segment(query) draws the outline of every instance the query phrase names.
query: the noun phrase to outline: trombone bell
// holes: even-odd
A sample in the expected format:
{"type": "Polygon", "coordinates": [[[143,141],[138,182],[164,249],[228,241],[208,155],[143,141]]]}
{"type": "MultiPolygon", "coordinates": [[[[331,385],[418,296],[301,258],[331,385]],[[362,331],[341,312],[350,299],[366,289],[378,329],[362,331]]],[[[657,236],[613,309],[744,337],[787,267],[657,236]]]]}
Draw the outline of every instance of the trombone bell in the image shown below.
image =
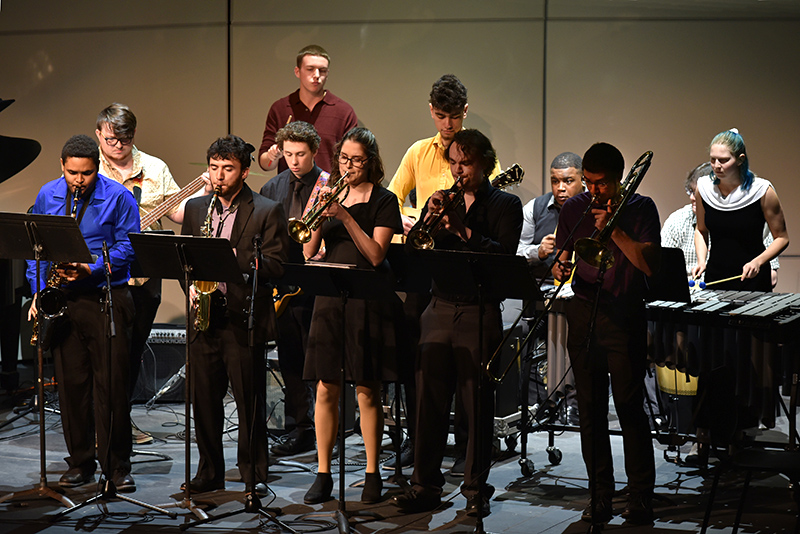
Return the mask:
{"type": "Polygon", "coordinates": [[[580,259],[592,266],[596,268],[604,267],[609,269],[614,263],[614,258],[612,253],[603,243],[596,239],[590,238],[581,238],[576,241],[575,246],[575,252],[580,259]]]}

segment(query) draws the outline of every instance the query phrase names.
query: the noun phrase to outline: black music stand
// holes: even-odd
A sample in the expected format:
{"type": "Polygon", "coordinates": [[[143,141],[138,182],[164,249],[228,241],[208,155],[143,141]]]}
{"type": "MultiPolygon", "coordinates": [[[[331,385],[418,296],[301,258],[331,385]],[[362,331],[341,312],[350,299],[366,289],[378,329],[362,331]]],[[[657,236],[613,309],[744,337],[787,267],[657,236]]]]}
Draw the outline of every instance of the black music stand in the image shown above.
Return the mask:
{"type": "MultiPolygon", "coordinates": [[[[405,244],[391,243],[386,258],[390,265],[395,276],[395,291],[416,294],[428,294],[428,302],[431,286],[431,277],[429,269],[426,263],[417,261],[405,251],[405,244]]],[[[400,390],[403,381],[398,381],[395,386],[395,432],[392,438],[395,449],[395,466],[394,473],[388,480],[395,483],[406,493],[411,488],[402,470],[402,436],[400,390]]],[[[411,368],[411,381],[415,380],[414,373],[415,358],[410,362],[411,368]]],[[[411,420],[408,416],[408,407],[406,405],[408,426],[411,420]]],[[[414,319],[419,323],[419,317],[414,313],[414,319]]],[[[412,394],[416,395],[416,388],[412,388],[412,394]]],[[[404,314],[408,313],[404,302],[404,314]]],[[[406,390],[406,400],[408,400],[408,390],[406,390]]],[[[417,347],[415,346],[411,349],[416,352],[417,347]]],[[[415,339],[418,343],[418,335],[415,339]]]]}
{"type": "MultiPolygon", "coordinates": [[[[53,261],[57,262],[76,261],[88,264],[93,260],[75,219],[68,216],[4,213],[0,215],[0,234],[3,238],[0,242],[0,258],[36,260],[36,293],[40,292],[40,261],[53,261]]],[[[12,493],[1,498],[0,503],[26,497],[53,498],[69,508],[75,506],[71,500],[50,488],[47,484],[45,454],[43,358],[42,335],[37,339],[37,386],[40,446],[40,481],[38,487],[25,491],[12,493]]]]}
{"type": "MultiPolygon", "coordinates": [[[[483,309],[486,301],[498,301],[508,298],[513,298],[533,300],[542,298],[538,285],[531,276],[526,261],[523,257],[509,254],[493,254],[462,251],[432,250],[419,252],[430,267],[432,279],[443,292],[464,297],[477,298],[479,310],[478,342],[479,350],[483,348],[483,309]]],[[[481,431],[482,413],[482,399],[484,383],[490,370],[483,368],[478,379],[478,388],[475,411],[476,415],[475,457],[478,464],[478,504],[475,533],[483,533],[483,483],[480,477],[491,467],[482,465],[483,435],[481,431]]],[[[479,360],[484,365],[484,354],[479,360]]]]}
{"type": "MultiPolygon", "coordinates": [[[[305,265],[293,264],[284,264],[285,273],[282,279],[286,284],[303,287],[304,292],[318,296],[340,297],[342,302],[342,350],[340,366],[340,389],[339,446],[339,488],[338,509],[333,514],[341,534],[350,533],[349,519],[350,515],[374,516],[368,512],[348,512],[346,508],[344,460],[345,452],[345,426],[343,408],[345,404],[345,376],[346,358],[345,354],[346,314],[346,307],[348,299],[390,300],[398,298],[394,291],[391,278],[385,273],[372,270],[350,268],[346,265],[311,263],[305,265]]],[[[319,517],[330,514],[321,512],[315,512],[304,517],[319,517]]]]}
{"type": "Polygon", "coordinates": [[[222,238],[210,238],[190,236],[177,236],[153,234],[131,234],[129,236],[143,273],[150,277],[179,280],[184,282],[186,323],[185,368],[185,470],[184,499],[179,503],[171,503],[163,506],[168,507],[176,506],[190,511],[202,520],[208,519],[208,515],[194,504],[191,498],[189,485],[191,478],[191,400],[190,334],[191,330],[190,318],[191,305],[189,291],[191,280],[201,280],[239,282],[244,278],[240,271],[229,240],[222,238]]]}

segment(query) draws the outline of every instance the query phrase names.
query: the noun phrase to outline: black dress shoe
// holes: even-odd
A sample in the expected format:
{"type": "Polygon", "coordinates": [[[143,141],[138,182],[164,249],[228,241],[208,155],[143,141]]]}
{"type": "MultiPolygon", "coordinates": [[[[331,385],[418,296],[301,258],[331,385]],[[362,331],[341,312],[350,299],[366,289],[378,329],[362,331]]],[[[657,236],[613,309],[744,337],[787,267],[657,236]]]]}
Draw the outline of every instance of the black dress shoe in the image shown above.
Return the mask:
{"type": "MultiPolygon", "coordinates": [[[[198,478],[194,478],[189,483],[189,491],[191,494],[200,493],[204,493],[221,489],[225,489],[225,485],[224,480],[217,481],[213,480],[207,480],[198,478]]],[[[181,484],[181,491],[185,491],[186,484],[185,483],[181,484]]]]}
{"type": "Polygon", "coordinates": [[[128,472],[127,474],[119,474],[115,476],[112,480],[117,491],[121,493],[128,493],[136,491],[136,485],[134,480],[128,472]]]}
{"type": "Polygon", "coordinates": [[[379,473],[365,473],[365,480],[361,497],[361,502],[367,504],[373,504],[379,502],[382,496],[383,481],[379,473]]]}
{"type": "Polygon", "coordinates": [[[490,498],[484,495],[477,493],[467,500],[467,504],[465,509],[468,516],[477,517],[479,512],[479,505],[480,507],[481,517],[487,517],[491,512],[490,498]]]}
{"type": "Polygon", "coordinates": [[[277,456],[286,456],[298,454],[311,451],[315,449],[315,434],[313,430],[309,430],[297,431],[296,429],[283,436],[279,442],[271,448],[271,452],[277,456]]]}
{"type": "Polygon", "coordinates": [[[64,487],[77,487],[94,481],[94,468],[90,471],[78,467],[74,467],[65,472],[59,479],[59,486],[64,487]]]}
{"type": "MultiPolygon", "coordinates": [[[[599,499],[594,511],[594,523],[606,523],[612,519],[613,515],[611,499],[599,499]]],[[[583,512],[581,518],[583,521],[592,522],[592,506],[591,503],[583,512]]]]}
{"type": "Polygon", "coordinates": [[[260,482],[255,484],[254,488],[251,490],[246,490],[247,493],[253,493],[260,498],[266,497],[268,493],[268,489],[266,483],[260,482]]]}
{"type": "Polygon", "coordinates": [[[393,502],[403,513],[414,513],[434,510],[441,505],[441,496],[435,493],[428,491],[419,491],[412,489],[407,493],[400,495],[394,497],[393,502]]]}
{"type": "MultiPolygon", "coordinates": [[[[400,464],[402,468],[411,467],[414,463],[414,449],[412,444],[406,439],[401,446],[400,455],[400,464]]],[[[382,469],[389,470],[394,470],[396,465],[397,454],[393,454],[387,461],[382,464],[382,469]]]]}
{"type": "Polygon", "coordinates": [[[654,515],[652,505],[652,494],[635,491],[631,491],[626,507],[621,516],[630,524],[644,525],[653,523],[654,515]]]}
{"type": "Polygon", "coordinates": [[[304,504],[319,504],[327,501],[332,498],[331,494],[333,487],[333,481],[330,473],[317,473],[316,479],[304,497],[304,504]]]}

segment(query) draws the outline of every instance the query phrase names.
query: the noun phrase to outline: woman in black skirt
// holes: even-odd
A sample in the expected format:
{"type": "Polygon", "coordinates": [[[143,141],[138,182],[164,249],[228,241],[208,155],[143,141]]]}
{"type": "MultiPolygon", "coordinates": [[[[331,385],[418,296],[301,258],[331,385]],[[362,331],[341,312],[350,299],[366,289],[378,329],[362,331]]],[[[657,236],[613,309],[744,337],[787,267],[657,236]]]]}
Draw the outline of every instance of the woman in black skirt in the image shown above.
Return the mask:
{"type": "MultiPolygon", "coordinates": [[[[346,317],[342,317],[341,298],[318,296],[315,301],[303,379],[316,381],[315,423],[319,464],[317,478],[303,499],[306,504],[321,503],[331,498],[333,483],[331,476],[331,458],[338,427],[342,351],[343,319],[345,329],[345,380],[355,382],[360,414],[360,424],[367,457],[366,476],[361,501],[369,504],[381,500],[382,480],[378,471],[383,422],[383,415],[380,394],[382,381],[397,380],[395,360],[396,340],[394,328],[396,304],[390,302],[353,299],[346,301],[346,317]]],[[[304,246],[304,255],[309,259],[317,254],[324,238],[327,262],[353,265],[361,269],[373,269],[389,273],[385,258],[393,235],[402,232],[402,225],[396,196],[380,185],[384,172],[376,140],[369,130],[357,127],[349,131],[335,148],[330,185],[344,175],[350,191],[343,202],[332,202],[321,215],[327,219],[304,246]]]]}

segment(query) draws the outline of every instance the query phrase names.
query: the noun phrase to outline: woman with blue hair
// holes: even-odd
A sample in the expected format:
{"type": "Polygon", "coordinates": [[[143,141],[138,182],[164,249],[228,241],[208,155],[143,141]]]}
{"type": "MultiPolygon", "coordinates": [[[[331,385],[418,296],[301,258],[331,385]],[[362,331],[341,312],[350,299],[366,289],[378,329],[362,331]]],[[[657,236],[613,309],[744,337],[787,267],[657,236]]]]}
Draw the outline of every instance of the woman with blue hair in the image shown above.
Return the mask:
{"type": "Polygon", "coordinates": [[[706,283],[727,279],[731,280],[717,285],[716,289],[727,289],[768,292],[772,290],[769,261],[779,255],[790,244],[784,216],[779,199],[770,181],[754,175],[750,169],[743,138],[735,128],[715,135],[709,147],[711,174],[698,179],[697,190],[695,246],[699,264],[691,271],[694,278],[705,272],[706,283]],[[765,221],[774,239],[773,243],[765,248],[763,242],[763,232],[765,221]],[[709,237],[713,235],[713,250],[709,251],[709,237]]]}

